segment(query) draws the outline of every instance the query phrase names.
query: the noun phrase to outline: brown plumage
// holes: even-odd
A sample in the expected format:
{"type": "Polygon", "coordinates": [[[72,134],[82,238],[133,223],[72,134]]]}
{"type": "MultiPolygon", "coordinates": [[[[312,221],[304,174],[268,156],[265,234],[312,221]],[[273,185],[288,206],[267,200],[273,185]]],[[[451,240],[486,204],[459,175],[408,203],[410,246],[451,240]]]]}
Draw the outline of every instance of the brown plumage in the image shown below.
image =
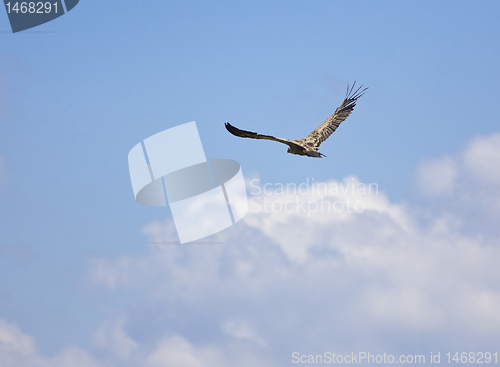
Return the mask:
{"type": "Polygon", "coordinates": [[[343,102],[331,116],[330,116],[310,134],[306,137],[301,139],[291,140],[276,137],[268,135],[264,135],[248,131],[241,130],[228,123],[225,124],[226,129],[232,134],[239,137],[247,138],[273,140],[285,144],[289,146],[287,152],[292,154],[303,155],[320,158],[324,155],[318,151],[318,147],[328,138],[349,115],[355,106],[357,100],[365,93],[368,88],[359,87],[354,91],[355,81],[351,87],[347,86],[346,96],[343,102]]]}

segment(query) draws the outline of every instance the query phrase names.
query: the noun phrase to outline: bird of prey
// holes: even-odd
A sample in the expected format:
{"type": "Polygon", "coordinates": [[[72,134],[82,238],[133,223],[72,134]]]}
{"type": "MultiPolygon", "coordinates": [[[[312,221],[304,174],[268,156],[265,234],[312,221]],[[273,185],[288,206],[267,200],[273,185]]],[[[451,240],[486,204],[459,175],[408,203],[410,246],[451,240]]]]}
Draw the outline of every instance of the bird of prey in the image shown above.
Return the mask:
{"type": "Polygon", "coordinates": [[[247,138],[273,140],[285,144],[289,146],[287,153],[320,158],[325,155],[319,152],[318,149],[323,141],[327,139],[349,115],[352,111],[356,104],[357,99],[361,97],[368,88],[359,87],[355,90],[355,81],[352,86],[347,86],[346,96],[343,102],[331,116],[330,116],[310,134],[306,137],[301,139],[291,140],[276,137],[238,129],[230,124],[229,122],[225,124],[226,129],[232,134],[239,137],[247,138]]]}

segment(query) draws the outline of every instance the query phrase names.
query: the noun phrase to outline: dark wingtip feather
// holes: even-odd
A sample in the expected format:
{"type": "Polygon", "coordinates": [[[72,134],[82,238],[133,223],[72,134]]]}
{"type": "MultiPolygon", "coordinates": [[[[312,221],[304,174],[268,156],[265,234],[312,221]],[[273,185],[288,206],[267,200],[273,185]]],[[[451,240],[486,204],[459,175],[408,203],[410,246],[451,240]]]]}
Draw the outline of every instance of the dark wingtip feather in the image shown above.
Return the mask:
{"type": "Polygon", "coordinates": [[[253,132],[242,130],[239,129],[233,126],[228,122],[225,124],[226,129],[232,134],[239,137],[250,137],[247,135],[258,135],[258,134],[253,132]]]}
{"type": "Polygon", "coordinates": [[[228,131],[231,131],[240,130],[235,127],[236,126],[231,125],[228,121],[227,123],[226,121],[225,126],[228,131]]]}
{"type": "Polygon", "coordinates": [[[341,107],[342,110],[346,110],[354,108],[356,104],[357,99],[358,99],[363,95],[365,94],[368,88],[368,87],[363,88],[363,85],[361,85],[357,88],[355,90],[356,82],[355,80],[354,83],[350,86],[348,82],[346,96],[343,103],[341,107]]]}
{"type": "Polygon", "coordinates": [[[346,95],[346,99],[356,100],[366,93],[368,87],[365,87],[363,90],[363,85],[361,85],[355,90],[354,90],[356,83],[356,81],[355,80],[350,89],[349,88],[349,83],[348,86],[348,90],[346,95]]]}
{"type": "Polygon", "coordinates": [[[233,126],[228,122],[225,123],[225,128],[232,134],[238,136],[237,133],[238,129],[233,126]]]}

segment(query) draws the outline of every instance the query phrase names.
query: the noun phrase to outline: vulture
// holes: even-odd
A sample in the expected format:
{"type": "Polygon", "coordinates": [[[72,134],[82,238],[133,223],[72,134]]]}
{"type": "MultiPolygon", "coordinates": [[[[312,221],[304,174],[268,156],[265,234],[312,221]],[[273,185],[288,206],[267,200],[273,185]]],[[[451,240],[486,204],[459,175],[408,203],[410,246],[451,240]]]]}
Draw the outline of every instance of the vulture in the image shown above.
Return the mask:
{"type": "Polygon", "coordinates": [[[358,99],[365,93],[368,88],[359,87],[355,89],[356,82],[350,87],[348,83],[345,99],[332,115],[330,116],[310,134],[306,137],[301,139],[291,140],[276,137],[238,129],[227,122],[225,125],[226,129],[233,135],[244,138],[261,139],[276,141],[285,144],[289,146],[287,153],[305,156],[320,158],[326,156],[317,150],[320,146],[339,126],[350,114],[354,108],[358,99]]]}

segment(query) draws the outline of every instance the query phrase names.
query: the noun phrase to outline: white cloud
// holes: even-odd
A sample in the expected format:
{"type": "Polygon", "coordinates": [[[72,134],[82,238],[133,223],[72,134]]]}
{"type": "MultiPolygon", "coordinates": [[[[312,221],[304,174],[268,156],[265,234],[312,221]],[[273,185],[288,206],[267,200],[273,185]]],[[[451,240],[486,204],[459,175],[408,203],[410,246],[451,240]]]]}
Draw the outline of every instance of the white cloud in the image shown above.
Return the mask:
{"type": "Polygon", "coordinates": [[[433,220],[437,221],[440,217],[456,227],[461,227],[462,231],[470,236],[483,236],[485,241],[493,242],[500,233],[497,219],[500,214],[500,155],[500,134],[494,134],[490,136],[474,138],[467,146],[464,151],[451,156],[424,161],[417,170],[417,185],[423,199],[419,209],[424,212],[432,211],[433,220]]]}
{"type": "Polygon", "coordinates": [[[158,341],[155,346],[151,348],[135,343],[123,330],[123,320],[116,320],[102,324],[94,335],[94,343],[98,348],[93,354],[72,346],[68,346],[58,354],[52,357],[45,356],[39,352],[32,337],[23,333],[18,326],[0,319],[0,366],[5,367],[106,367],[110,366],[159,367],[231,367],[235,365],[234,361],[240,361],[236,364],[246,367],[257,365],[265,367],[272,366],[264,361],[257,358],[238,346],[231,346],[222,351],[218,346],[208,344],[201,346],[196,346],[180,336],[165,337],[158,341]]]}
{"type": "Polygon", "coordinates": [[[457,165],[454,159],[450,157],[442,157],[442,158],[424,161],[417,169],[418,180],[418,184],[421,190],[424,195],[443,195],[441,194],[449,195],[453,194],[454,187],[457,176],[457,165]]]}
{"type": "Polygon", "coordinates": [[[223,332],[235,338],[250,341],[259,344],[264,345],[265,341],[259,335],[255,330],[253,326],[246,322],[238,321],[228,321],[222,324],[222,328],[223,332]]]}
{"type": "Polygon", "coordinates": [[[273,191],[268,191],[269,195],[255,196],[250,200],[250,213],[245,220],[246,224],[258,230],[279,245],[290,261],[300,263],[306,261],[314,248],[330,248],[335,245],[330,239],[324,237],[332,232],[336,236],[346,233],[346,229],[357,224],[359,218],[375,217],[386,223],[371,229],[382,238],[389,236],[396,231],[402,231],[410,234],[414,232],[414,224],[402,204],[396,204],[390,203],[386,195],[380,192],[368,183],[362,183],[355,177],[347,177],[341,182],[333,181],[311,184],[309,188],[301,191],[292,188],[282,191],[278,188],[273,191]],[[336,227],[335,232],[330,230],[336,227]]]}
{"type": "Polygon", "coordinates": [[[99,326],[93,338],[94,345],[99,349],[103,350],[111,354],[118,359],[121,360],[129,358],[139,347],[137,343],[128,336],[124,330],[124,318],[107,320],[99,326]]]}
{"type": "MultiPolygon", "coordinates": [[[[141,315],[128,314],[129,327],[141,336],[146,328],[159,339],[167,331],[182,339],[160,339],[187,346],[177,348],[181,351],[194,350],[193,340],[204,345],[198,352],[189,353],[193,365],[225,356],[227,363],[238,363],[227,355],[236,341],[250,355],[278,366],[289,364],[291,351],[318,353],[334,350],[348,353],[362,350],[422,353],[465,345],[469,348],[494,348],[494,341],[500,336],[500,289],[498,285],[500,249],[495,243],[493,227],[481,228],[480,236],[474,232],[475,225],[467,219],[467,210],[456,210],[457,201],[462,207],[490,192],[499,192],[500,186],[490,171],[500,155],[495,136],[476,140],[461,154],[423,162],[417,170],[417,180],[427,197],[440,200],[399,203],[390,202],[386,194],[377,190],[368,191],[369,184],[360,182],[356,177],[347,177],[341,182],[331,181],[300,191],[292,186],[287,190],[277,185],[252,184],[253,196],[246,219],[209,239],[220,244],[175,246],[175,229],[171,221],[151,223],[143,229],[152,242],[165,243],[152,246],[148,255],[95,260],[92,265],[93,282],[115,290],[140,290],[143,302],[155,311],[153,320],[145,309],[141,315]],[[214,351],[210,358],[199,358],[208,341],[214,351]]],[[[496,220],[494,200],[476,205],[476,215],[481,221],[496,220]]],[[[162,346],[155,356],[171,355],[169,347],[162,346]]]]}
{"type": "Polygon", "coordinates": [[[147,357],[145,365],[149,367],[162,367],[166,366],[187,367],[216,367],[226,365],[224,358],[219,351],[213,349],[208,347],[204,348],[196,348],[184,339],[180,337],[175,337],[163,340],[159,344],[156,350],[147,357]]]}
{"type": "Polygon", "coordinates": [[[151,223],[143,229],[151,244],[146,255],[92,259],[89,270],[92,283],[110,291],[123,301],[93,335],[94,352],[85,352],[71,346],[53,358],[40,356],[32,338],[24,334],[14,325],[0,324],[0,357],[17,367],[50,365],[102,366],[284,366],[290,364],[292,352],[307,354],[366,352],[427,354],[452,350],[493,350],[500,335],[500,287],[498,283],[500,248],[497,243],[497,204],[492,194],[500,194],[500,182],[491,170],[500,156],[495,136],[475,140],[460,154],[423,162],[417,170],[417,185],[426,192],[414,201],[394,203],[380,190],[361,190],[370,186],[354,177],[347,177],[342,182],[330,181],[297,193],[284,191],[275,186],[255,199],[246,218],[234,226],[209,238],[213,244],[173,245],[178,240],[172,220],[151,223]],[[325,192],[315,190],[320,186],[326,188],[325,192]]]}
{"type": "Polygon", "coordinates": [[[32,338],[28,336],[23,334],[17,326],[13,324],[10,324],[0,319],[0,343],[2,354],[6,353],[17,354],[30,354],[34,353],[36,349],[32,338]]]}
{"type": "Polygon", "coordinates": [[[491,183],[495,185],[500,185],[500,134],[495,134],[487,137],[479,137],[474,139],[463,154],[462,157],[464,165],[469,173],[474,176],[475,180],[491,183]]]}
{"type": "Polygon", "coordinates": [[[3,367],[96,367],[100,365],[86,352],[74,347],[67,347],[60,353],[53,357],[48,357],[41,355],[37,349],[33,338],[25,334],[15,325],[0,319],[0,365],[3,367]]]}
{"type": "Polygon", "coordinates": [[[500,188],[500,156],[500,133],[485,137],[478,137],[474,139],[469,143],[464,151],[455,155],[423,161],[417,170],[417,182],[422,193],[426,195],[451,195],[456,190],[460,190],[467,191],[462,193],[471,195],[479,194],[487,187],[493,188],[498,191],[500,188]]]}

